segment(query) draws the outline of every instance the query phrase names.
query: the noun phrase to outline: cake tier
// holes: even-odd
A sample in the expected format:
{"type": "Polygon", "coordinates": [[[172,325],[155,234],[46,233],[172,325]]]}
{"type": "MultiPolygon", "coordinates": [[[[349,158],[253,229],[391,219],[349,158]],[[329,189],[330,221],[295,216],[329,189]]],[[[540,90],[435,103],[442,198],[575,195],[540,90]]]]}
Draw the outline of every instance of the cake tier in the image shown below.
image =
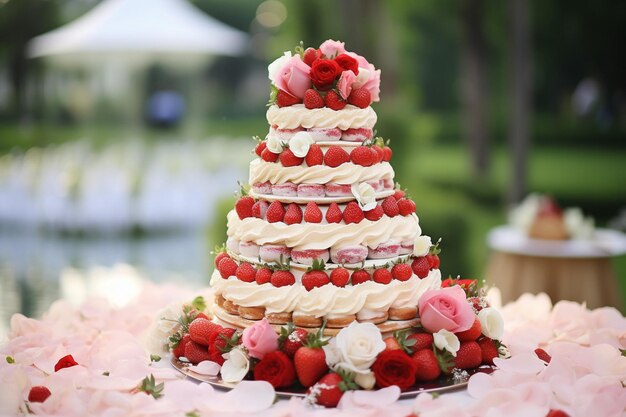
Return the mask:
{"type": "Polygon", "coordinates": [[[295,129],[300,127],[307,128],[337,128],[343,131],[350,129],[365,128],[372,129],[375,125],[378,117],[372,107],[360,108],[348,104],[344,109],[337,111],[326,107],[315,109],[308,109],[302,104],[297,104],[287,107],[280,107],[273,105],[268,108],[266,115],[267,120],[270,126],[275,126],[279,129],[295,129]]]}
{"type": "Polygon", "coordinates": [[[272,324],[282,324],[291,321],[300,326],[311,327],[318,327],[323,319],[327,320],[330,327],[345,327],[352,321],[382,322],[388,320],[408,320],[416,317],[419,298],[429,289],[439,288],[441,284],[441,275],[439,269],[433,269],[423,280],[413,274],[407,281],[392,280],[389,284],[382,284],[372,281],[340,287],[329,284],[307,291],[298,279],[293,285],[276,287],[268,283],[244,282],[233,276],[223,279],[218,271],[214,272],[211,279],[211,285],[215,292],[217,304],[231,314],[238,314],[247,319],[260,319],[266,316],[272,324]]]}

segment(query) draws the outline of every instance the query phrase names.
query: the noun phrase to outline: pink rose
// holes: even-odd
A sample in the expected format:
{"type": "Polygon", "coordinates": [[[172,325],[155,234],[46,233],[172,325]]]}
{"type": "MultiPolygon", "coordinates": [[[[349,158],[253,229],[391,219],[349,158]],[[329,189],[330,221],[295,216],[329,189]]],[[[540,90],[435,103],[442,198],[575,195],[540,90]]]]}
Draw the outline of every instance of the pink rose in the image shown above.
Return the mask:
{"type": "Polygon", "coordinates": [[[345,44],[346,43],[332,40],[329,39],[322,43],[319,48],[322,54],[326,56],[327,58],[331,59],[340,54],[345,53],[345,44]]]}
{"type": "Polygon", "coordinates": [[[357,54],[353,52],[346,52],[346,54],[354,58],[357,62],[359,67],[369,69],[371,65],[372,69],[373,67],[374,66],[370,64],[364,57],[357,54]]]}
{"type": "Polygon", "coordinates": [[[261,360],[267,353],[278,350],[278,336],[267,320],[264,318],[253,325],[245,329],[242,336],[243,345],[245,346],[251,356],[261,360]]]}
{"type": "Polygon", "coordinates": [[[346,101],[351,92],[353,84],[356,79],[356,74],[351,70],[343,71],[339,79],[337,84],[337,88],[342,98],[346,101]]]}
{"type": "Polygon", "coordinates": [[[371,97],[372,102],[379,102],[380,84],[380,78],[381,70],[373,70],[373,65],[370,77],[366,83],[362,86],[370,91],[371,97]]]}
{"type": "Polygon", "coordinates": [[[370,91],[372,102],[379,102],[380,86],[380,79],[381,71],[375,69],[374,65],[370,64],[366,59],[354,53],[346,53],[357,60],[359,67],[359,73],[352,86],[354,89],[364,87],[370,91]]]}
{"type": "Polygon", "coordinates": [[[276,87],[300,99],[304,97],[305,91],[311,87],[310,72],[310,67],[302,61],[299,55],[290,58],[279,71],[276,77],[275,82],[276,87]]]}
{"type": "Polygon", "coordinates": [[[421,321],[421,325],[429,332],[435,333],[443,329],[456,333],[468,330],[473,324],[476,317],[470,305],[467,301],[465,291],[459,286],[455,286],[434,290],[430,290],[425,292],[419,300],[419,313],[421,321]]]}

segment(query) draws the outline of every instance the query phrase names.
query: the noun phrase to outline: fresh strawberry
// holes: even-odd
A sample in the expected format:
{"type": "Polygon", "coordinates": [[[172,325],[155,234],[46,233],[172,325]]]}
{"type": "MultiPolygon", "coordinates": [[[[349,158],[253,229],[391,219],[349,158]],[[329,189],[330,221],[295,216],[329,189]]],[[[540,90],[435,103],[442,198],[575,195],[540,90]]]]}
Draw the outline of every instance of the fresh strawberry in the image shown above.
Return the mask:
{"type": "Polygon", "coordinates": [[[383,149],[384,154],[383,159],[383,161],[389,162],[392,156],[392,151],[390,147],[386,146],[383,149]]]}
{"type": "Polygon", "coordinates": [[[356,202],[352,201],[353,202],[348,203],[344,210],[343,215],[343,219],[346,224],[355,223],[360,223],[364,218],[364,214],[362,210],[356,202]]]}
{"type": "Polygon", "coordinates": [[[279,157],[279,154],[274,153],[267,149],[268,148],[264,149],[261,155],[261,158],[266,162],[272,162],[272,163],[277,161],[279,157]]]}
{"type": "Polygon", "coordinates": [[[546,416],[547,417],[570,417],[569,414],[568,414],[562,410],[552,409],[551,408],[546,416]]]}
{"type": "Polygon", "coordinates": [[[429,263],[430,267],[430,269],[438,269],[440,266],[440,260],[437,254],[429,254],[425,256],[429,263]]]}
{"type": "Polygon", "coordinates": [[[405,191],[398,189],[396,189],[393,195],[393,196],[396,200],[397,201],[405,197],[406,194],[405,191]]]}
{"type": "Polygon", "coordinates": [[[305,91],[303,100],[305,108],[310,109],[320,108],[324,107],[324,100],[316,90],[312,89],[309,89],[305,91]]]}
{"type": "Polygon", "coordinates": [[[441,374],[441,370],[437,359],[432,349],[430,348],[417,350],[412,356],[412,360],[417,364],[416,381],[432,381],[438,378],[441,374]]]}
{"type": "Polygon", "coordinates": [[[250,263],[246,262],[242,262],[237,268],[235,275],[238,279],[244,282],[251,282],[255,281],[256,271],[254,267],[250,263]]]}
{"type": "Polygon", "coordinates": [[[373,276],[373,281],[382,284],[388,284],[392,281],[393,277],[391,272],[388,269],[384,268],[379,268],[374,271],[373,276]]]}
{"type": "Polygon", "coordinates": [[[327,166],[332,167],[337,167],[344,163],[349,162],[350,158],[349,154],[341,147],[337,145],[331,145],[326,152],[324,156],[324,161],[327,166]]]}
{"type": "Polygon", "coordinates": [[[380,204],[377,204],[375,208],[365,212],[364,214],[365,218],[371,221],[376,221],[381,219],[384,214],[384,210],[380,204]]]}
{"type": "Polygon", "coordinates": [[[350,275],[349,271],[341,266],[337,268],[333,269],[330,275],[330,279],[333,285],[340,287],[345,287],[349,281],[350,275]]]}
{"type": "Polygon", "coordinates": [[[294,356],[294,362],[297,378],[304,387],[309,387],[316,383],[328,370],[328,366],[326,362],[326,356],[322,346],[328,343],[327,339],[322,337],[324,327],[323,326],[317,332],[308,334],[306,342],[301,348],[297,350],[294,356]]]}
{"type": "Polygon", "coordinates": [[[207,347],[192,341],[189,341],[185,346],[184,352],[185,352],[184,356],[194,365],[206,360],[210,360],[209,352],[207,347]]]}
{"type": "Polygon", "coordinates": [[[428,274],[430,270],[430,263],[426,257],[422,256],[423,257],[418,257],[413,260],[411,264],[411,268],[415,274],[420,278],[425,278],[428,274]]]}
{"type": "Polygon", "coordinates": [[[189,334],[191,341],[204,346],[208,346],[210,337],[212,334],[221,329],[221,326],[207,319],[201,318],[195,318],[189,325],[189,334]]]}
{"type": "Polygon", "coordinates": [[[394,217],[399,214],[399,210],[398,205],[396,199],[392,196],[388,196],[390,197],[385,198],[382,203],[382,207],[385,214],[390,217],[394,217]]]}
{"type": "Polygon", "coordinates": [[[412,344],[411,348],[413,352],[424,349],[432,349],[433,341],[434,343],[434,338],[432,334],[428,333],[415,333],[407,336],[407,340],[415,340],[415,344],[412,344]]]}
{"type": "Polygon", "coordinates": [[[411,278],[412,274],[411,266],[406,263],[398,263],[392,267],[391,273],[394,279],[401,281],[406,281],[411,278]]]}
{"type": "Polygon", "coordinates": [[[301,282],[307,291],[310,291],[314,288],[323,286],[329,283],[330,280],[324,269],[325,269],[325,264],[323,260],[319,261],[315,259],[311,267],[310,266],[302,277],[301,282]]]}
{"type": "Polygon", "coordinates": [[[285,215],[285,211],[282,205],[279,201],[275,201],[270,204],[266,214],[266,219],[269,223],[282,222],[285,215]]]}
{"type": "Polygon", "coordinates": [[[371,147],[372,153],[372,155],[376,155],[374,159],[375,162],[373,163],[380,163],[383,159],[384,155],[384,151],[383,150],[380,146],[376,145],[374,145],[371,147]]]}
{"type": "Polygon", "coordinates": [[[551,357],[545,350],[541,348],[538,348],[534,350],[535,353],[539,359],[547,363],[550,363],[551,359],[551,357]]]}
{"type": "Polygon", "coordinates": [[[352,272],[351,279],[352,285],[357,285],[366,282],[370,281],[370,275],[366,270],[362,269],[359,269],[352,272]]]}
{"type": "Polygon", "coordinates": [[[326,107],[336,111],[341,110],[347,105],[347,102],[341,98],[341,97],[335,90],[330,90],[325,97],[325,103],[326,107]]]}
{"type": "Polygon", "coordinates": [[[259,199],[252,207],[252,215],[257,218],[263,219],[265,216],[268,209],[269,205],[266,201],[260,200],[259,199]]]}
{"type": "Polygon", "coordinates": [[[276,104],[280,107],[287,107],[300,103],[300,99],[296,97],[289,94],[282,90],[278,90],[278,92],[276,98],[276,104]]]}
{"type": "Polygon", "coordinates": [[[495,342],[491,339],[485,337],[478,340],[478,343],[481,349],[482,363],[484,364],[493,365],[493,359],[499,357],[498,349],[495,342]]]}
{"type": "Polygon", "coordinates": [[[279,342],[282,342],[282,350],[291,358],[293,358],[297,350],[302,347],[307,340],[309,334],[306,329],[299,328],[293,329],[293,326],[291,329],[282,327],[279,342]]]}
{"type": "Polygon", "coordinates": [[[293,274],[289,271],[283,270],[278,270],[273,272],[270,281],[273,286],[278,287],[293,285],[295,282],[295,278],[293,274]]]}
{"type": "Polygon", "coordinates": [[[314,166],[323,164],[324,156],[320,146],[315,143],[310,145],[308,153],[305,157],[305,161],[308,166],[314,166]]]}
{"type": "Polygon", "coordinates": [[[218,267],[221,260],[226,257],[229,257],[227,253],[228,252],[222,251],[217,254],[215,259],[214,262],[215,266],[218,267]]]}
{"type": "Polygon", "coordinates": [[[292,202],[287,208],[283,221],[288,225],[297,224],[301,223],[303,218],[303,214],[300,206],[292,202]]]}
{"type": "Polygon", "coordinates": [[[51,395],[51,391],[47,387],[43,386],[33,386],[30,390],[28,396],[28,402],[37,402],[42,403],[51,395]]]}
{"type": "Polygon", "coordinates": [[[454,360],[455,367],[461,369],[469,369],[477,367],[481,364],[482,360],[482,352],[480,347],[477,342],[473,341],[460,342],[460,347],[454,360]]]}
{"type": "Polygon", "coordinates": [[[254,199],[250,196],[241,196],[235,204],[235,209],[240,219],[244,219],[252,216],[252,207],[255,203],[254,199]]]}
{"type": "Polygon", "coordinates": [[[318,59],[321,57],[321,52],[317,49],[309,47],[304,51],[303,58],[304,63],[310,66],[318,59]]]}
{"type": "Polygon", "coordinates": [[[187,343],[191,340],[191,336],[188,334],[184,334],[183,336],[176,346],[172,349],[172,353],[174,357],[178,358],[182,356],[184,356],[184,350],[187,343]]]}
{"type": "Polygon", "coordinates": [[[218,266],[218,270],[222,278],[226,279],[231,276],[235,275],[238,265],[233,259],[229,257],[224,257],[220,262],[218,266]]]}
{"type": "Polygon", "coordinates": [[[353,89],[348,98],[348,103],[361,108],[365,108],[369,106],[371,102],[371,94],[369,90],[364,87],[359,87],[361,88],[353,89]]]}
{"type": "Polygon", "coordinates": [[[323,217],[321,211],[315,202],[309,202],[306,207],[303,218],[305,222],[312,223],[321,223],[323,217]]]}
{"type": "Polygon", "coordinates": [[[296,156],[293,153],[290,148],[285,148],[281,153],[279,159],[280,159],[280,163],[285,167],[290,167],[297,166],[301,165],[304,159],[296,156]]]}
{"type": "Polygon", "coordinates": [[[331,408],[337,406],[344,392],[341,390],[340,386],[344,379],[336,373],[328,373],[320,379],[318,383],[311,387],[306,393],[313,398],[313,402],[318,405],[331,408]]]}
{"type": "Polygon", "coordinates": [[[255,152],[260,158],[264,149],[265,150],[267,145],[268,144],[264,141],[260,141],[256,146],[255,148],[255,152]]]}
{"type": "Polygon", "coordinates": [[[461,332],[455,333],[460,342],[466,341],[475,341],[480,337],[482,332],[482,328],[479,320],[476,317],[471,327],[467,330],[461,332]]]}
{"type": "Polygon", "coordinates": [[[386,345],[385,350],[389,351],[390,350],[398,350],[402,349],[402,347],[394,336],[390,336],[383,339],[383,340],[385,344],[386,345]]]}
{"type": "Polygon", "coordinates": [[[343,219],[343,215],[337,203],[331,203],[326,213],[325,217],[328,223],[339,223],[343,219]]]}
{"type": "Polygon", "coordinates": [[[371,149],[366,146],[357,146],[350,154],[350,158],[353,163],[357,165],[366,166],[364,167],[371,166],[374,162],[374,155],[372,155],[371,149]]]}
{"type": "Polygon", "coordinates": [[[406,198],[403,198],[397,201],[397,202],[399,213],[399,214],[403,216],[407,216],[413,213],[415,213],[416,209],[416,207],[415,203],[411,200],[406,198]]]}
{"type": "Polygon", "coordinates": [[[263,284],[270,282],[273,273],[271,269],[267,267],[262,267],[257,269],[256,273],[255,278],[256,283],[260,285],[263,284]]]}
{"type": "Polygon", "coordinates": [[[233,338],[233,336],[236,332],[235,329],[223,327],[217,331],[213,332],[209,339],[209,352],[214,351],[221,353],[225,352],[229,343],[232,338],[233,345],[232,347],[237,344],[238,337],[233,338]]]}

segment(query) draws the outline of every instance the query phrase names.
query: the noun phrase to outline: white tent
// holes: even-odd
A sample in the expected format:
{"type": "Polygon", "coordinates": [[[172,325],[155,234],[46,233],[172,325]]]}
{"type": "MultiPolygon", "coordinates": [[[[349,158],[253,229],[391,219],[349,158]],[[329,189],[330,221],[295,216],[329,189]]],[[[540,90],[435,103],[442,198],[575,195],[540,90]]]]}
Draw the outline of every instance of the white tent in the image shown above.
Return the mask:
{"type": "Polygon", "coordinates": [[[230,27],[203,13],[185,0],[105,0],[81,17],[59,28],[35,38],[31,41],[29,53],[31,57],[63,58],[56,60],[63,64],[74,64],[78,61],[91,61],[103,58],[110,59],[116,57],[131,62],[142,63],[168,59],[191,61],[196,57],[211,55],[239,56],[246,52],[249,38],[245,33],[230,27]]]}

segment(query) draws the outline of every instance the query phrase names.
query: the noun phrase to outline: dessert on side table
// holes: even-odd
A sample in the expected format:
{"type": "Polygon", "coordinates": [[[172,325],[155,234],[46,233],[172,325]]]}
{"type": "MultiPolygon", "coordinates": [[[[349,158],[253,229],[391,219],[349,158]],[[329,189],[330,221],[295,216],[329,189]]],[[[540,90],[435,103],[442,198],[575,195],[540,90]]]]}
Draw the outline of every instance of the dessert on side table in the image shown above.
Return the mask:
{"type": "Polygon", "coordinates": [[[414,201],[395,182],[390,142],[374,133],[377,116],[371,104],[379,101],[381,71],[357,53],[347,51],[343,42],[327,40],[317,48],[299,46],[273,61],[268,67],[272,90],[267,115],[269,129],[264,139],[257,138],[248,179],[227,219],[227,241],[218,251],[210,283],[214,296],[211,307],[187,305],[170,340],[176,366],[209,373],[223,383],[236,383],[244,378],[269,381],[276,389],[305,394],[312,404],[335,406],[344,390],[381,388],[397,384],[404,391],[420,388],[418,384],[437,380],[460,383],[480,365],[493,365],[493,358],[507,354],[500,342],[503,326],[499,313],[488,305],[476,282],[445,280],[442,287],[438,244],[422,233],[414,201]]]}

